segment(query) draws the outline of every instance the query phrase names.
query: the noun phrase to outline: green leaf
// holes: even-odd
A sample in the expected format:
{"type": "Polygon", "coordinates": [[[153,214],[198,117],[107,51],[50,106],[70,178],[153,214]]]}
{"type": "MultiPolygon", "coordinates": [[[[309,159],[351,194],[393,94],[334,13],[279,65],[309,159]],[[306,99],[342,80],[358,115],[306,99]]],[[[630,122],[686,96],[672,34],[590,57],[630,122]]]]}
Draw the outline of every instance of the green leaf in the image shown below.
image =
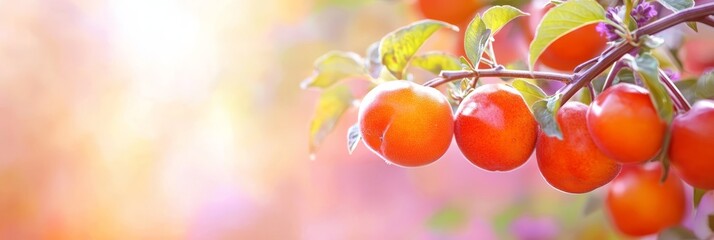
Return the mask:
{"type": "Polygon", "coordinates": [[[506,6],[495,6],[491,7],[483,13],[482,19],[485,24],[486,29],[491,29],[491,34],[493,35],[497,34],[500,29],[512,20],[516,18],[521,16],[525,16],[530,15],[512,6],[504,5],[506,6]]]}
{"type": "Polygon", "coordinates": [[[347,78],[366,75],[366,71],[363,65],[363,59],[358,54],[351,52],[332,51],[323,55],[316,60],[314,64],[315,71],[313,75],[304,80],[301,84],[302,88],[314,87],[323,88],[327,88],[340,81],[347,78]]]}
{"type": "Polygon", "coordinates": [[[310,124],[310,139],[309,143],[310,151],[313,154],[328,134],[333,130],[335,125],[344,113],[351,105],[353,100],[353,96],[349,88],[345,85],[338,85],[323,92],[322,93],[318,101],[316,109],[310,124]]]}
{"type": "Polygon", "coordinates": [[[411,59],[422,45],[433,33],[442,28],[448,28],[458,32],[458,27],[445,22],[427,19],[415,22],[407,26],[398,29],[386,35],[381,41],[379,51],[382,64],[398,79],[404,79],[405,71],[408,64],[411,59]]]}
{"type": "Polygon", "coordinates": [[[686,25],[691,29],[696,32],[698,32],[698,30],[696,22],[687,22],[686,25]]]}
{"type": "Polygon", "coordinates": [[[698,188],[693,188],[693,204],[695,208],[698,208],[699,205],[703,196],[706,194],[707,190],[705,190],[698,188]]]}
{"type": "Polygon", "coordinates": [[[663,6],[670,10],[674,12],[677,12],[694,6],[694,1],[692,0],[658,0],[663,6]]]}
{"type": "Polygon", "coordinates": [[[525,80],[521,79],[516,79],[510,84],[518,91],[519,91],[523,98],[529,108],[536,102],[547,98],[547,96],[543,90],[537,86],[525,80]]]}
{"type": "Polygon", "coordinates": [[[430,72],[438,76],[443,70],[461,70],[461,64],[459,59],[452,55],[446,53],[440,52],[430,52],[422,55],[417,56],[412,59],[411,65],[421,68],[430,72]]]}
{"type": "Polygon", "coordinates": [[[359,126],[358,124],[354,124],[348,129],[347,136],[347,141],[348,153],[351,154],[357,146],[362,137],[359,126]]]}
{"type": "Polygon", "coordinates": [[[681,226],[675,226],[666,229],[662,231],[657,235],[657,239],[660,240],[683,240],[698,239],[694,233],[692,231],[681,226]]]}
{"type": "Polygon", "coordinates": [[[696,93],[698,97],[703,98],[708,98],[706,99],[714,98],[714,71],[710,71],[706,73],[705,73],[701,76],[700,77],[697,82],[696,93]]]}
{"type": "Polygon", "coordinates": [[[427,222],[427,226],[432,230],[439,232],[446,232],[444,233],[453,232],[461,228],[465,227],[469,220],[468,216],[465,211],[454,206],[445,206],[429,218],[427,222]]]}
{"type": "Polygon", "coordinates": [[[714,231],[714,215],[708,215],[707,219],[708,221],[708,226],[711,231],[714,231]]]}
{"type": "Polygon", "coordinates": [[[674,116],[673,104],[672,100],[663,84],[660,82],[659,77],[658,62],[650,53],[644,53],[635,58],[634,61],[630,61],[631,67],[635,71],[645,84],[649,91],[651,100],[656,108],[661,119],[669,124],[674,116]]]}
{"type": "Polygon", "coordinates": [[[618,73],[614,83],[613,81],[613,84],[616,84],[622,82],[634,84],[636,83],[634,76],[634,74],[631,69],[627,68],[624,68],[619,71],[618,73]]]}
{"type": "Polygon", "coordinates": [[[674,83],[675,85],[689,103],[693,103],[700,98],[697,95],[697,79],[687,79],[685,80],[681,80],[674,83]]]}
{"type": "Polygon", "coordinates": [[[491,30],[486,28],[486,26],[481,17],[478,14],[470,23],[467,28],[465,33],[464,42],[464,48],[467,56],[475,68],[479,65],[480,59],[485,49],[489,39],[491,35],[491,30]]]}
{"type": "Polygon", "coordinates": [[[557,121],[557,113],[560,107],[561,95],[555,95],[543,100],[537,101],[531,106],[533,112],[536,119],[540,126],[542,131],[548,136],[557,138],[561,141],[563,138],[561,130],[557,121]]]}
{"type": "Polygon", "coordinates": [[[570,0],[551,9],[546,13],[539,25],[534,38],[530,45],[529,58],[529,69],[533,69],[536,61],[545,50],[545,49],[559,38],[581,27],[591,24],[597,23],[606,20],[604,9],[595,0],[570,0]]]}
{"type": "Polygon", "coordinates": [[[640,37],[640,43],[649,49],[654,49],[664,44],[664,39],[663,39],[659,37],[648,35],[644,35],[640,37]]]}

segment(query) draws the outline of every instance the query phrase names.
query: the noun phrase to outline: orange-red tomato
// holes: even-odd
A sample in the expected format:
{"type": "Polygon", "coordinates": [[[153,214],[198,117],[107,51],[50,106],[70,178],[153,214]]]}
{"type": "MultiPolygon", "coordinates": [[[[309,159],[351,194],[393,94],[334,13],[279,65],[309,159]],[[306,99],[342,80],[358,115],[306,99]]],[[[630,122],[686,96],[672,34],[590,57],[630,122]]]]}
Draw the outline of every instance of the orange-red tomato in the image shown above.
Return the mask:
{"type": "Polygon", "coordinates": [[[662,172],[659,163],[651,163],[644,165],[625,166],[622,171],[612,182],[607,193],[606,206],[612,222],[619,231],[630,236],[643,236],[653,234],[681,222],[684,216],[686,204],[686,199],[683,185],[677,174],[670,174],[664,183],[660,182],[662,172]]]}
{"type": "MultiPolygon", "coordinates": [[[[599,55],[606,48],[607,39],[595,30],[596,24],[592,24],[577,29],[563,36],[547,47],[537,61],[550,68],[562,71],[572,72],[574,68],[582,63],[599,55]]],[[[546,13],[551,7],[541,7],[535,2],[530,4],[528,8],[530,13],[529,20],[532,34],[535,35],[538,25],[546,13]]]]}
{"type": "Polygon", "coordinates": [[[481,0],[417,0],[416,7],[423,17],[442,21],[457,25],[470,21],[471,19],[479,9],[487,4],[485,1],[481,0]]]}
{"type": "Polygon", "coordinates": [[[538,126],[520,94],[513,88],[504,84],[487,84],[477,88],[464,99],[457,110],[454,131],[456,141],[461,151],[468,160],[478,167],[491,171],[508,171],[522,165],[529,157],[533,151],[536,139],[538,126]]]}
{"type": "Polygon", "coordinates": [[[587,121],[588,128],[596,145],[608,156],[621,163],[638,163],[652,159],[661,149],[666,128],[665,122],[660,119],[650,99],[648,91],[641,87],[627,83],[620,83],[607,89],[597,96],[588,112],[587,121]]]}
{"type": "Polygon", "coordinates": [[[671,126],[672,130],[671,143],[669,150],[669,154],[672,165],[685,182],[695,187],[703,189],[714,189],[714,100],[703,100],[696,103],[691,110],[676,117],[671,126]]]}
{"type": "Polygon", "coordinates": [[[550,185],[560,190],[571,193],[582,193],[589,192],[611,181],[620,171],[621,165],[603,154],[593,142],[586,125],[586,115],[588,106],[579,102],[568,102],[559,109],[557,117],[563,136],[563,140],[548,136],[541,131],[536,146],[536,153],[539,169],[543,176],[550,185]]]}
{"type": "Polygon", "coordinates": [[[453,137],[453,120],[452,111],[448,101],[445,96],[435,89],[404,80],[397,80],[380,84],[369,92],[363,99],[359,109],[358,122],[364,142],[371,150],[387,161],[401,166],[410,167],[426,165],[439,159],[447,150],[453,137]]]}

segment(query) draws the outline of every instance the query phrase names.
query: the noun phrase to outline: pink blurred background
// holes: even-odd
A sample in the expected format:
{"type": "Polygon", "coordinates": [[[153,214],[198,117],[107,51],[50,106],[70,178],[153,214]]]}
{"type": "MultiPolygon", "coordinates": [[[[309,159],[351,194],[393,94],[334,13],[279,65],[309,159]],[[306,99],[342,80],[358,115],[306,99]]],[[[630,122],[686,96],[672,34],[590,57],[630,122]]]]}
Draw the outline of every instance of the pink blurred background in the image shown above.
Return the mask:
{"type": "MultiPolygon", "coordinates": [[[[538,172],[534,158],[518,170],[506,173],[488,173],[469,164],[454,145],[440,161],[423,168],[405,169],[387,165],[362,145],[351,155],[347,155],[345,133],[356,120],[356,109],[349,110],[311,161],[308,152],[308,126],[319,92],[299,89],[299,83],[312,72],[312,61],[331,49],[364,53],[364,49],[386,33],[419,18],[409,3],[398,1],[316,0],[211,1],[129,0],[25,0],[0,2],[0,239],[482,239],[505,238],[531,239],[623,237],[613,232],[600,209],[588,215],[582,213],[588,198],[602,196],[601,190],[589,195],[569,195],[549,187],[538,172]]],[[[456,33],[438,33],[430,47],[442,47],[454,41],[456,33]]]]}

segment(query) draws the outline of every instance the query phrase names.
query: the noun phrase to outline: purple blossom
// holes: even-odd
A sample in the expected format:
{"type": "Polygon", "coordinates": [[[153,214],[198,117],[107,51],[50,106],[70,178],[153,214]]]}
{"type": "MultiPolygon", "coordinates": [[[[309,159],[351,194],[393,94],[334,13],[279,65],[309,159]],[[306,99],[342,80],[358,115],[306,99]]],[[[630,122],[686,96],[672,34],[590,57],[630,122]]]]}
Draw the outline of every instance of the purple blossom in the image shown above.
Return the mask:
{"type": "MultiPolygon", "coordinates": [[[[630,14],[635,21],[638,27],[642,27],[643,26],[655,17],[658,13],[654,5],[647,2],[642,2],[635,7],[630,14]]],[[[602,35],[606,37],[608,41],[612,41],[617,40],[619,36],[616,31],[616,27],[610,25],[605,23],[600,23],[596,26],[596,30],[602,35]]],[[[623,25],[622,19],[624,8],[621,6],[617,7],[609,7],[605,14],[607,19],[617,24],[623,25]]]]}
{"type": "Polygon", "coordinates": [[[601,35],[606,37],[608,41],[613,41],[618,39],[619,35],[616,34],[615,30],[616,30],[614,26],[607,24],[603,22],[601,22],[596,25],[596,31],[600,33],[601,35]]]}
{"type": "Polygon", "coordinates": [[[638,28],[644,25],[652,19],[658,14],[657,11],[653,5],[652,5],[648,2],[644,2],[638,5],[632,10],[631,15],[635,20],[637,24],[638,28]]]}
{"type": "MultiPolygon", "coordinates": [[[[619,36],[616,32],[616,30],[615,26],[602,22],[596,26],[596,31],[600,33],[601,35],[606,37],[608,41],[612,41],[616,40],[620,37],[619,36]]],[[[621,9],[620,7],[609,7],[606,12],[606,18],[616,23],[620,23],[619,16],[617,19],[616,16],[618,16],[621,9]]]]}

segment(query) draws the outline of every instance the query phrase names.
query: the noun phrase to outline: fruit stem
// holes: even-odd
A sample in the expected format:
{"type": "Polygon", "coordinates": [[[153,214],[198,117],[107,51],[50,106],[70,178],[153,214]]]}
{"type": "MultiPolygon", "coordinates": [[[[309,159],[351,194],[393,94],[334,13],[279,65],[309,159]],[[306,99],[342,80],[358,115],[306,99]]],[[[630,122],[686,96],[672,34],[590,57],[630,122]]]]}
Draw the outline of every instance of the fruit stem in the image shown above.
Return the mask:
{"type": "Polygon", "coordinates": [[[611,86],[614,82],[614,80],[622,68],[626,66],[623,61],[617,61],[613,66],[607,76],[604,83],[601,91],[603,91],[611,86]]]}
{"type": "Polygon", "coordinates": [[[666,73],[661,69],[659,69],[659,71],[660,79],[667,88],[668,92],[679,110],[684,111],[688,111],[691,107],[691,106],[681,92],[676,87],[672,81],[666,73]]]}
{"type": "Polygon", "coordinates": [[[492,69],[478,69],[473,71],[469,70],[451,71],[442,71],[441,76],[424,83],[424,86],[435,87],[448,82],[466,78],[495,77],[522,78],[548,80],[560,81],[568,84],[572,79],[572,75],[567,74],[533,71],[533,72],[522,70],[510,70],[497,67],[492,69]]]}
{"type": "MultiPolygon", "coordinates": [[[[601,73],[616,61],[617,61],[635,47],[628,43],[624,42],[617,45],[613,50],[602,56],[601,60],[591,66],[581,74],[577,73],[573,75],[572,81],[559,90],[558,92],[563,93],[561,101],[563,103],[567,102],[576,92],[590,82],[601,73]]],[[[708,16],[714,14],[714,3],[708,3],[687,9],[671,14],[644,26],[633,32],[633,39],[636,43],[642,35],[653,35],[681,23],[691,21],[699,21],[707,24],[703,18],[708,18],[708,16]]]]}
{"type": "Polygon", "coordinates": [[[591,101],[595,99],[597,96],[593,86],[592,82],[591,82],[586,85],[586,86],[588,90],[591,97],[591,101]]]}

